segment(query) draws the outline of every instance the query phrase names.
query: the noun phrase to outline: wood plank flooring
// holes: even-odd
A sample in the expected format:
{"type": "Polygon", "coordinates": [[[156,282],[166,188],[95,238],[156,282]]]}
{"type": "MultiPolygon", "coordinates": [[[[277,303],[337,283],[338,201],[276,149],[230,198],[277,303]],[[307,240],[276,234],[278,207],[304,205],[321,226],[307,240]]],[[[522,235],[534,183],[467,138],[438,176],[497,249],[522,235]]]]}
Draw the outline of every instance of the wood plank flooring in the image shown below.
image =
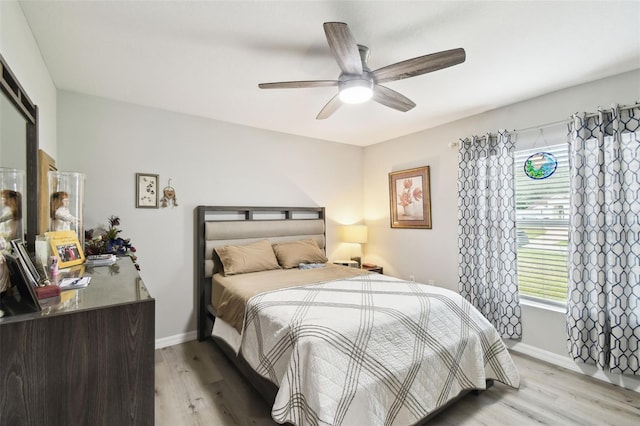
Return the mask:
{"type": "MultiPolygon", "coordinates": [[[[479,395],[469,394],[446,409],[432,420],[428,425],[596,425],[635,426],[640,425],[640,393],[614,386],[513,352],[513,358],[521,374],[521,388],[516,391],[496,382],[493,387],[479,395]]],[[[157,426],[195,426],[204,425],[227,426],[273,426],[277,424],[270,418],[270,408],[236,370],[211,340],[203,342],[194,341],[156,350],[155,365],[155,417],[157,426]]],[[[368,426],[364,425],[344,425],[349,426],[368,426]]]]}

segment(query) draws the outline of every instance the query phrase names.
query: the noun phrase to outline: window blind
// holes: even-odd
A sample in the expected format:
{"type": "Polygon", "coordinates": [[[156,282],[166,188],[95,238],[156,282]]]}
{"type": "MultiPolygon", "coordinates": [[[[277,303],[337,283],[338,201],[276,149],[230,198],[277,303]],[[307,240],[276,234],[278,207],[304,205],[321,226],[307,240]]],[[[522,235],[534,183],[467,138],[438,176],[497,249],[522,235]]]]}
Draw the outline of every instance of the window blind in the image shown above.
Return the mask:
{"type": "Polygon", "coordinates": [[[516,217],[518,266],[518,279],[520,295],[540,299],[562,302],[566,302],[567,294],[568,268],[569,185],[568,149],[567,144],[562,144],[517,151],[515,155],[516,197],[516,217]],[[525,160],[537,152],[548,152],[554,155],[558,165],[554,174],[545,179],[532,179],[525,174],[524,169],[525,160]]]}

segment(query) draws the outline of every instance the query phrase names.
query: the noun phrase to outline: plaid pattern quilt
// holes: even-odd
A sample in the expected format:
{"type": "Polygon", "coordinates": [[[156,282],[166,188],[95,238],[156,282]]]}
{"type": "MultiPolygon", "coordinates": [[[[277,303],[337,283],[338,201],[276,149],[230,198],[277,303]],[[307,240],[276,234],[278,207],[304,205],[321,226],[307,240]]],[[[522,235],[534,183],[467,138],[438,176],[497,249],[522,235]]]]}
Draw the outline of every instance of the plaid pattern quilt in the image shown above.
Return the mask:
{"type": "Polygon", "coordinates": [[[251,366],[259,373],[280,386],[272,411],[272,418],[279,423],[289,422],[295,425],[412,425],[468,389],[485,389],[485,379],[494,379],[514,388],[519,388],[519,374],[506,348],[493,326],[463,298],[452,291],[376,274],[368,274],[351,278],[284,289],[260,294],[250,299],[247,305],[240,350],[251,366]]]}

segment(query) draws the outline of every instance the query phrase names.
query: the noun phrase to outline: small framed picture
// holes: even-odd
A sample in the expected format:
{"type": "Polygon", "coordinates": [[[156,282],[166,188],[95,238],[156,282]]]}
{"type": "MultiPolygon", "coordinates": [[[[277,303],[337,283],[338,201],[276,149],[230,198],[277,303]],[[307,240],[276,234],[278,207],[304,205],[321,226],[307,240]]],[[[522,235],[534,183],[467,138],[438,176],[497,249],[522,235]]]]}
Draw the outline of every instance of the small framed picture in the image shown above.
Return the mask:
{"type": "Polygon", "coordinates": [[[431,212],[430,187],[430,179],[429,166],[389,173],[390,213],[391,228],[407,228],[432,229],[431,212]]]}
{"type": "Polygon", "coordinates": [[[39,285],[41,278],[39,273],[36,267],[28,253],[25,246],[24,242],[20,240],[12,240],[11,245],[17,258],[19,258],[21,265],[26,268],[28,280],[31,285],[35,287],[39,285]]]}
{"type": "Polygon", "coordinates": [[[158,208],[158,180],[159,174],[136,173],[136,208],[158,208]]]}
{"type": "Polygon", "coordinates": [[[19,259],[19,255],[4,254],[4,258],[6,262],[11,283],[17,288],[21,298],[20,303],[29,306],[29,311],[33,312],[37,312],[42,310],[35,291],[36,287],[30,283],[26,272],[19,259]]]}
{"type": "Polygon", "coordinates": [[[52,254],[57,257],[58,267],[61,268],[65,268],[84,263],[85,257],[77,236],[76,231],[54,231],[45,233],[45,236],[49,238],[52,254]]]}

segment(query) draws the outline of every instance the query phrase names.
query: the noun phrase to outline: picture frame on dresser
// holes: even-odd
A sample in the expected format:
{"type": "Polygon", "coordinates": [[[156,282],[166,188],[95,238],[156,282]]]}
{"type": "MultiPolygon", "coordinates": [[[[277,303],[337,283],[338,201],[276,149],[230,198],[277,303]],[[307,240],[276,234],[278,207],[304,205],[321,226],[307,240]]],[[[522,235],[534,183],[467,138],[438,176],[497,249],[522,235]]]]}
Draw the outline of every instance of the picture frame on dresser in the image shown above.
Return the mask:
{"type": "Polygon", "coordinates": [[[136,208],[159,208],[158,186],[159,174],[142,173],[136,173],[136,208]]]}
{"type": "Polygon", "coordinates": [[[45,233],[45,236],[49,238],[52,255],[57,258],[59,268],[66,268],[71,266],[83,264],[85,260],[85,256],[82,248],[79,242],[77,234],[71,230],[66,230],[64,231],[53,231],[45,233]]]}
{"type": "Polygon", "coordinates": [[[3,254],[8,268],[11,284],[17,288],[17,292],[19,296],[19,302],[30,311],[35,312],[41,311],[42,309],[36,294],[34,285],[29,277],[29,273],[25,266],[21,261],[20,255],[17,252],[15,255],[11,254],[3,254]]]}
{"type": "Polygon", "coordinates": [[[390,220],[390,224],[391,228],[403,228],[432,229],[431,210],[430,181],[430,170],[429,166],[415,168],[398,171],[389,173],[390,220]]]}
{"type": "Polygon", "coordinates": [[[15,255],[21,259],[21,263],[26,269],[30,283],[34,286],[36,286],[40,283],[41,277],[32,259],[28,253],[24,241],[16,239],[11,241],[11,245],[15,255]]]}

